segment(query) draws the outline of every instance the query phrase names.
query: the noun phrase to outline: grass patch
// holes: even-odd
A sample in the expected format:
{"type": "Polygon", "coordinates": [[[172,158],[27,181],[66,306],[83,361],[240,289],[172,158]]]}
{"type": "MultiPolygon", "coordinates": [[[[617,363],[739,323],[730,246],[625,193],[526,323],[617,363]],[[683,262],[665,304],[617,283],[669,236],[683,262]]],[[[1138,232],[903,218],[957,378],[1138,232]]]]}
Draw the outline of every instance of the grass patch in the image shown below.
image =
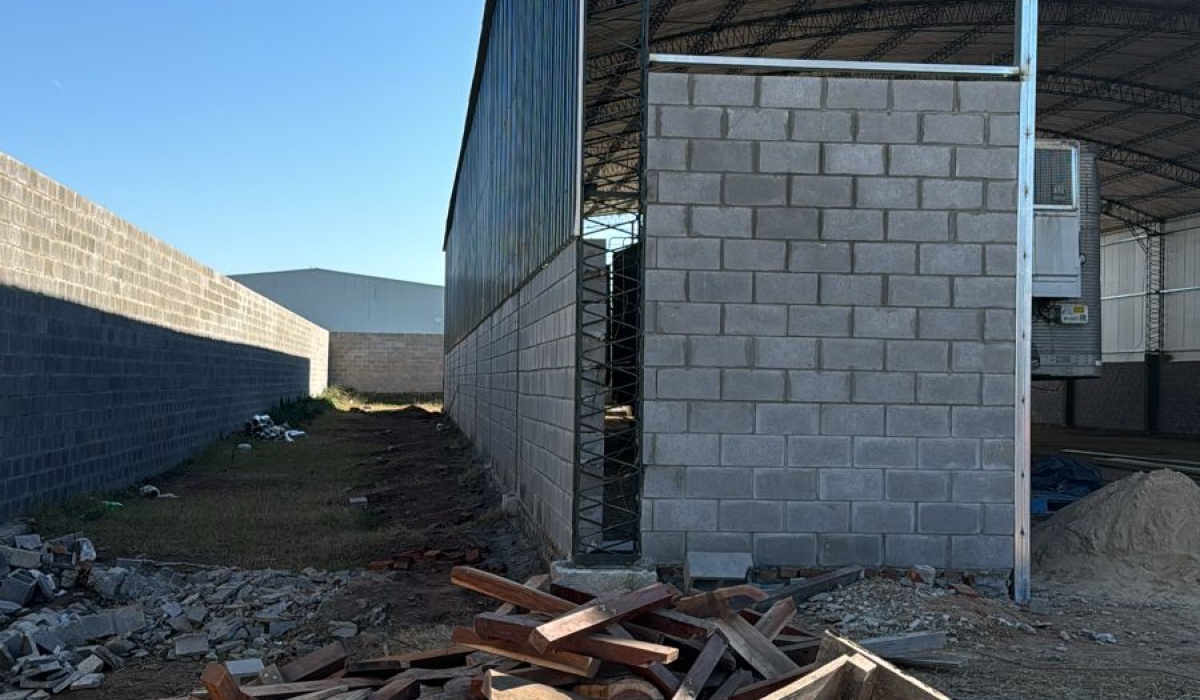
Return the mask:
{"type": "Polygon", "coordinates": [[[165,492],[177,493],[178,499],[146,499],[133,490],[75,501],[41,511],[36,517],[38,530],[48,536],[77,531],[88,533],[104,558],[119,556],[145,556],[156,559],[262,568],[275,567],[332,569],[358,567],[407,538],[405,532],[384,526],[372,511],[347,505],[352,490],[372,482],[370,468],[379,445],[361,438],[367,416],[329,410],[336,402],[326,397],[270,413],[276,422],[304,425],[310,436],[293,442],[255,440],[251,451],[238,451],[235,444],[245,440],[239,435],[214,443],[182,467],[152,482],[165,492]],[[111,510],[99,504],[104,500],[120,501],[125,507],[111,510]]]}
{"type": "Polygon", "coordinates": [[[327,388],[321,397],[339,410],[346,411],[355,409],[362,410],[385,410],[402,408],[408,406],[416,406],[429,410],[442,410],[442,393],[368,393],[360,392],[353,388],[336,386],[327,388]]]}

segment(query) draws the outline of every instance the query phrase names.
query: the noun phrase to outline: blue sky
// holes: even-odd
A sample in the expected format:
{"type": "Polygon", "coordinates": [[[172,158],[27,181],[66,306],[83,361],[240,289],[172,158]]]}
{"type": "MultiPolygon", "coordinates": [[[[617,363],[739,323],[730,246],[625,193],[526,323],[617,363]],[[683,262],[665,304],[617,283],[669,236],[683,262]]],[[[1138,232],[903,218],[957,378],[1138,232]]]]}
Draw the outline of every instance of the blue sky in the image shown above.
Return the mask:
{"type": "Polygon", "coordinates": [[[223,273],[318,267],[439,284],[443,282],[442,234],[474,65],[483,0],[33,0],[0,0],[0,149],[223,273]]]}

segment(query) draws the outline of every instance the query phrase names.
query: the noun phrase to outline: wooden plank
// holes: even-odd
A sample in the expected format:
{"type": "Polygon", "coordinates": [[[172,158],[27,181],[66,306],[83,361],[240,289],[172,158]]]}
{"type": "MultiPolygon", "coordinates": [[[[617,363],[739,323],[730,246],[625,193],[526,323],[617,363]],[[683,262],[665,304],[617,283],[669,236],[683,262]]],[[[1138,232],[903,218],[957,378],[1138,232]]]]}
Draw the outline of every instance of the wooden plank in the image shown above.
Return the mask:
{"type": "MultiPolygon", "coordinates": [[[[632,669],[635,673],[651,683],[665,696],[673,695],[680,683],[680,679],[662,663],[656,662],[644,667],[636,667],[632,669]]],[[[633,636],[620,624],[607,626],[606,631],[615,638],[633,641],[633,636]]]]}
{"type": "Polygon", "coordinates": [[[712,635],[706,644],[703,650],[689,670],[671,700],[696,700],[700,695],[717,665],[728,647],[727,641],[721,635],[712,635]]]}
{"type": "Polygon", "coordinates": [[[967,663],[966,659],[960,656],[945,654],[924,652],[919,654],[885,657],[888,661],[898,666],[930,670],[951,670],[963,668],[967,663]]]}
{"type": "Polygon", "coordinates": [[[260,684],[264,685],[280,683],[284,682],[281,672],[276,664],[266,665],[263,670],[259,672],[258,676],[260,684]]]}
{"type": "Polygon", "coordinates": [[[850,658],[843,656],[827,663],[769,694],[762,696],[761,700],[831,700],[842,695],[850,658]]]}
{"type": "Polygon", "coordinates": [[[778,649],[795,663],[802,666],[812,663],[816,660],[820,645],[820,640],[806,640],[797,643],[777,644],[778,649]]]}
{"type": "Polygon", "coordinates": [[[925,631],[870,638],[859,641],[858,645],[879,656],[886,658],[942,649],[946,646],[947,640],[945,631],[925,631]]]}
{"type": "Polygon", "coordinates": [[[584,697],[596,700],[664,700],[664,696],[652,683],[643,679],[626,677],[602,679],[578,684],[574,687],[573,692],[584,697]]]}
{"type": "Polygon", "coordinates": [[[877,665],[875,697],[890,700],[950,700],[950,698],[917,679],[903,673],[900,669],[857,644],[826,631],[818,657],[818,663],[840,657],[847,658],[857,655],[862,655],[877,665]]]}
{"type": "Polygon", "coordinates": [[[241,689],[236,681],[228,671],[224,665],[214,663],[208,665],[201,674],[200,681],[208,693],[210,700],[244,700],[248,697],[241,689]]]}
{"type": "Polygon", "coordinates": [[[767,598],[768,594],[756,586],[744,584],[721,588],[680,598],[674,605],[675,609],[686,614],[698,617],[719,617],[730,612],[736,612],[749,607],[767,598]]]}
{"type": "MultiPolygon", "coordinates": [[[[820,639],[820,635],[799,626],[792,621],[783,628],[777,638],[784,639],[790,637],[808,639],[820,639]]],[[[748,621],[755,625],[761,619],[764,613],[759,612],[751,609],[744,609],[738,613],[748,621]]],[[[798,641],[794,639],[788,641],[798,641]]]]}
{"type": "Polygon", "coordinates": [[[352,661],[346,664],[347,675],[392,675],[411,668],[451,668],[465,665],[467,656],[474,650],[461,646],[451,646],[437,649],[352,661]]]}
{"type": "MultiPolygon", "coordinates": [[[[698,618],[673,610],[656,610],[636,616],[631,621],[639,626],[680,639],[705,639],[713,633],[715,626],[709,621],[698,618]]],[[[556,583],[551,583],[551,594],[576,604],[583,604],[594,600],[596,596],[585,591],[556,583]]]]}
{"type": "Polygon", "coordinates": [[[537,627],[529,636],[529,641],[536,650],[545,651],[552,649],[568,639],[600,629],[626,618],[669,605],[677,596],[677,590],[659,582],[627,594],[598,598],[537,627]]]}
{"type": "Polygon", "coordinates": [[[774,678],[755,682],[748,682],[736,688],[730,700],[757,700],[773,693],[777,690],[792,683],[820,667],[814,663],[800,667],[795,672],[774,678]]]}
{"type": "Polygon", "coordinates": [[[575,675],[551,669],[533,666],[504,671],[509,675],[545,685],[562,686],[572,685],[580,682],[580,678],[575,675]]]}
{"type": "Polygon", "coordinates": [[[864,572],[862,567],[852,566],[821,574],[797,583],[782,587],[760,602],[755,607],[760,610],[766,609],[770,605],[779,600],[790,598],[798,603],[820,593],[825,592],[846,584],[862,579],[864,572]]]}
{"type": "Polygon", "coordinates": [[[465,588],[530,611],[554,614],[565,613],[575,608],[575,604],[551,594],[504,578],[496,575],[466,566],[455,566],[451,573],[451,582],[455,585],[465,588]]]}
{"type": "Polygon", "coordinates": [[[360,689],[342,693],[329,698],[329,700],[368,700],[373,691],[369,689],[360,689]]]}
{"type": "Polygon", "coordinates": [[[749,670],[743,669],[739,669],[730,675],[714,692],[709,700],[730,700],[735,692],[740,688],[750,683],[753,678],[753,674],[749,670]]]}
{"type": "Polygon", "coordinates": [[[747,621],[738,615],[731,614],[723,617],[718,621],[718,628],[736,654],[740,656],[756,671],[765,678],[772,678],[794,672],[799,667],[793,662],[747,621]]]}
{"type": "Polygon", "coordinates": [[[874,698],[877,685],[880,677],[878,665],[860,653],[848,658],[848,673],[843,685],[849,685],[851,688],[843,688],[843,694],[850,700],[870,700],[874,698]]]}
{"type": "Polygon", "coordinates": [[[581,696],[553,687],[495,671],[490,669],[484,676],[482,687],[482,694],[489,700],[580,700],[581,696]]]}
{"type": "Polygon", "coordinates": [[[373,688],[383,686],[384,682],[378,679],[356,678],[346,678],[342,679],[330,679],[285,683],[262,686],[242,686],[242,692],[252,698],[285,698],[297,695],[309,693],[343,685],[347,686],[348,690],[354,690],[360,688],[373,688]]]}
{"type": "Polygon", "coordinates": [[[327,700],[341,694],[349,691],[349,686],[342,684],[323,690],[303,694],[292,698],[291,700],[327,700]]]}
{"type": "MultiPolygon", "coordinates": [[[[560,646],[561,650],[594,657],[603,660],[630,666],[647,666],[653,663],[671,663],[679,657],[679,650],[672,647],[602,634],[589,634],[569,639],[560,646]]],[[[525,644],[531,633],[543,621],[527,616],[509,616],[483,613],[474,617],[474,630],[481,637],[515,642],[525,644]]]]}
{"type": "Polygon", "coordinates": [[[419,679],[408,677],[394,679],[371,694],[370,700],[413,700],[420,695],[419,679]]]}
{"type": "Polygon", "coordinates": [[[517,660],[583,677],[592,677],[599,670],[600,660],[593,658],[567,652],[556,651],[541,653],[528,645],[507,641],[486,639],[476,634],[471,628],[456,627],[452,632],[452,641],[487,653],[517,660]]]}
{"type": "Polygon", "coordinates": [[[796,604],[790,597],[778,601],[753,625],[767,640],[774,640],[793,618],[796,612],[796,604]]]}
{"type": "Polygon", "coordinates": [[[344,668],[348,654],[341,642],[334,642],[279,668],[280,674],[285,681],[290,683],[324,678],[340,669],[344,668]]]}

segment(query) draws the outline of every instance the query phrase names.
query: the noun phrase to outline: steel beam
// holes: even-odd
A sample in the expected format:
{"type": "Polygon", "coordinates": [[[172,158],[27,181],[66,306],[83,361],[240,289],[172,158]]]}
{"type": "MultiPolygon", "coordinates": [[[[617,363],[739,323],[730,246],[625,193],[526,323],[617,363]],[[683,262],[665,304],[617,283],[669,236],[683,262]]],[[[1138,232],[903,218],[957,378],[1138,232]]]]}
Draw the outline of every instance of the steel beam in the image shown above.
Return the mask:
{"type": "MultiPolygon", "coordinates": [[[[1091,138],[1084,133],[1070,129],[1066,130],[1039,128],[1039,133],[1056,138],[1087,141],[1101,148],[1097,156],[1099,160],[1124,168],[1137,175],[1150,175],[1191,187],[1200,188],[1200,168],[1180,160],[1168,158],[1130,148],[1125,144],[1091,138]]],[[[1200,155],[1199,151],[1184,157],[1200,155]]]]}
{"type": "Polygon", "coordinates": [[[1117,200],[1105,198],[1102,203],[1102,214],[1122,222],[1124,224],[1143,230],[1158,230],[1163,223],[1163,219],[1147,212],[1117,200]]]}
{"type": "MultiPolygon", "coordinates": [[[[1193,117],[1200,112],[1200,96],[1193,91],[1180,91],[1163,89],[1137,82],[1130,82],[1048,70],[1039,74],[1039,93],[1076,97],[1127,105],[1143,113],[1149,111],[1193,117]]],[[[1081,126],[1077,129],[1081,134],[1105,126],[1110,114],[1081,126]]]]}
{"type": "Polygon", "coordinates": [[[1014,78],[1019,75],[1020,68],[1005,66],[852,61],[769,58],[757,58],[737,56],[714,56],[676,55],[653,53],[650,58],[652,65],[756,69],[805,72],[849,72],[896,75],[929,75],[971,77],[984,77],[996,79],[1014,78]]]}

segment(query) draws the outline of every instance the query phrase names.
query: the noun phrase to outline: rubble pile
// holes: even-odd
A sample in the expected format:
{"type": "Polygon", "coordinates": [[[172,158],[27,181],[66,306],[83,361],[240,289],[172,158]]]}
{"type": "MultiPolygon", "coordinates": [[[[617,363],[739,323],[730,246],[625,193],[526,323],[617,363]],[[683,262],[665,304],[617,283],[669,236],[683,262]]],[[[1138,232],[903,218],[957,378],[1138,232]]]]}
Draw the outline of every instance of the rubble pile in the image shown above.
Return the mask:
{"type": "Polygon", "coordinates": [[[286,423],[277,426],[268,414],[253,415],[244,425],[244,432],[246,436],[262,440],[284,440],[288,442],[293,442],[295,438],[308,436],[306,432],[302,430],[293,429],[286,423]]]}
{"type": "Polygon", "coordinates": [[[27,693],[26,700],[37,700],[42,694],[97,687],[104,681],[103,672],[119,668],[127,658],[186,659],[240,659],[270,662],[312,651],[327,633],[344,638],[357,635],[360,624],[380,624],[388,613],[381,607],[365,610],[359,619],[331,623],[331,629],[306,632],[304,625],[315,618],[321,601],[347,583],[354,573],[307,570],[297,573],[272,570],[260,571],[161,563],[135,559],[117,559],[114,566],[97,566],[95,549],[89,539],[75,534],[45,542],[37,535],[14,535],[0,541],[0,683],[27,693]]]}

